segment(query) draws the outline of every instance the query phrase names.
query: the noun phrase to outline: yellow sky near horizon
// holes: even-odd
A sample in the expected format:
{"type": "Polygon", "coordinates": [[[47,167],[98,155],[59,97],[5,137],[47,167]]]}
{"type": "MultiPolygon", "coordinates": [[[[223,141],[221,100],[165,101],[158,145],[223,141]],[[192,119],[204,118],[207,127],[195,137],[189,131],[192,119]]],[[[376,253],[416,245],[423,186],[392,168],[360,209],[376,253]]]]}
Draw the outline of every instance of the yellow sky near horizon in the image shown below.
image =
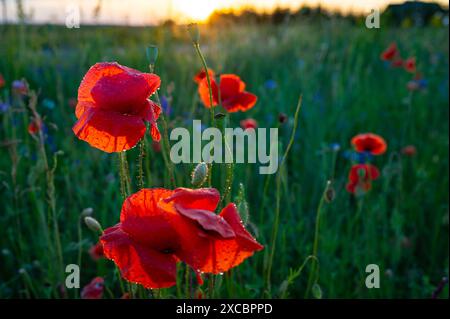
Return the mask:
{"type": "MultiPolygon", "coordinates": [[[[49,22],[64,23],[68,7],[76,4],[80,9],[82,23],[106,23],[140,25],[157,23],[168,18],[172,18],[181,22],[204,21],[213,11],[218,10],[232,9],[237,10],[250,7],[260,11],[270,11],[277,7],[296,9],[304,5],[315,6],[319,5],[344,12],[368,12],[372,9],[384,9],[389,3],[401,3],[401,0],[276,0],[101,0],[102,6],[97,21],[94,17],[94,11],[98,0],[23,0],[25,11],[31,15],[34,22],[49,22]]],[[[8,21],[14,21],[17,15],[16,6],[16,0],[6,0],[6,11],[8,21]]],[[[428,2],[436,2],[448,6],[448,2],[443,0],[424,0],[428,2]]]]}

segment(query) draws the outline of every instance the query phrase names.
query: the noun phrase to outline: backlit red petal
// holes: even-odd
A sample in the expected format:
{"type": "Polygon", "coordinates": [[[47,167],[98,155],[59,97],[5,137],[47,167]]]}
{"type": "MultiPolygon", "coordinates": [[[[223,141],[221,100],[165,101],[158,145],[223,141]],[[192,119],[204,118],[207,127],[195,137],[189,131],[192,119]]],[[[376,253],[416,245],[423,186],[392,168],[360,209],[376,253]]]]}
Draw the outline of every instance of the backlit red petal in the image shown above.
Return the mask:
{"type": "Polygon", "coordinates": [[[92,146],[109,153],[124,151],[130,149],[135,146],[145,133],[146,127],[141,117],[137,116],[123,115],[118,113],[105,111],[98,108],[89,108],[84,110],[81,116],[72,128],[74,133],[78,138],[87,142],[92,146]]]}
{"type": "Polygon", "coordinates": [[[133,241],[121,228],[120,224],[106,230],[100,239],[104,248],[104,252],[106,257],[113,260],[119,268],[123,277],[130,282],[138,283],[147,288],[164,288],[173,286],[176,282],[176,258],[171,254],[162,253],[144,246],[133,241]]]}

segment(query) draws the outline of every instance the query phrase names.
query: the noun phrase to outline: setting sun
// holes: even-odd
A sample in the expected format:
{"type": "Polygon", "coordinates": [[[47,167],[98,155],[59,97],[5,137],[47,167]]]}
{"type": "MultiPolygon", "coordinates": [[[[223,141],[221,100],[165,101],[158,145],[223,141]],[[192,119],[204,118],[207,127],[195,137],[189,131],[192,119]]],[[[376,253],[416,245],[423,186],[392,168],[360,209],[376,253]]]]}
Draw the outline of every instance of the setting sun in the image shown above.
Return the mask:
{"type": "Polygon", "coordinates": [[[175,0],[173,4],[175,10],[181,14],[186,16],[186,18],[196,21],[203,21],[207,20],[210,15],[217,9],[217,2],[209,0],[193,0],[189,1],[181,0],[175,0]]]}

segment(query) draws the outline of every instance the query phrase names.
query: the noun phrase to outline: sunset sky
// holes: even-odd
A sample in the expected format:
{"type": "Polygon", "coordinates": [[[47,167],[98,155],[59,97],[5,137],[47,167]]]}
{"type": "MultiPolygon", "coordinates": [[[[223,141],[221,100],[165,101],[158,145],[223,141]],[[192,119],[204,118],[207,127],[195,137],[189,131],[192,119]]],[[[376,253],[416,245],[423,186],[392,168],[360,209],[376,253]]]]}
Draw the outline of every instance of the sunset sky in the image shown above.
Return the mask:
{"type": "MultiPolygon", "coordinates": [[[[102,0],[101,10],[97,22],[102,23],[127,24],[135,25],[154,24],[171,17],[175,20],[180,22],[203,21],[215,10],[222,9],[237,9],[245,7],[251,7],[261,11],[269,11],[276,7],[280,7],[296,9],[305,4],[313,6],[320,5],[346,12],[350,11],[357,12],[368,12],[374,8],[383,9],[388,3],[397,3],[403,1],[380,0],[265,0],[102,0]]],[[[95,22],[93,13],[98,0],[23,0],[26,13],[31,14],[33,22],[51,22],[64,23],[66,15],[66,11],[75,5],[79,6],[81,14],[81,23],[91,23],[95,22]]],[[[16,0],[6,0],[6,16],[8,21],[16,21],[16,0]]],[[[438,0],[442,4],[448,4],[448,1],[438,0]]],[[[2,20],[4,16],[4,6],[2,6],[2,20]]]]}

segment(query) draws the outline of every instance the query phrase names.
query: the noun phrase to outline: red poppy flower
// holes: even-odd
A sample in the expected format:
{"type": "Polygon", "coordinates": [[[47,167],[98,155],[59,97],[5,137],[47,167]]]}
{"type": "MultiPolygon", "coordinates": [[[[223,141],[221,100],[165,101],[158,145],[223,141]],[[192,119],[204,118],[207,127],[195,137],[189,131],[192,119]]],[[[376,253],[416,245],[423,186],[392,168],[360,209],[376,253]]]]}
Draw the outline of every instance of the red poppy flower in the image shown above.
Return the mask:
{"type": "MultiPolygon", "coordinates": [[[[198,84],[204,79],[206,79],[206,73],[204,69],[203,69],[197,73],[194,77],[193,80],[198,84]]],[[[212,69],[208,69],[208,73],[211,80],[212,80],[215,74],[213,70],[212,69]]]]}
{"type": "Polygon", "coordinates": [[[104,257],[103,244],[102,246],[101,242],[98,242],[98,243],[92,246],[89,250],[89,254],[94,261],[96,261],[104,257]]]}
{"type": "Polygon", "coordinates": [[[415,73],[416,71],[416,59],[413,57],[411,57],[404,61],[404,66],[405,70],[411,73],[415,73]]]}
{"type": "MultiPolygon", "coordinates": [[[[257,101],[257,97],[253,94],[245,91],[245,83],[241,80],[239,76],[232,74],[225,74],[220,76],[220,82],[218,86],[215,80],[211,78],[211,86],[213,98],[212,106],[217,106],[219,103],[219,89],[220,91],[220,97],[222,106],[229,112],[246,111],[253,107],[257,101]]],[[[207,108],[211,107],[208,84],[206,79],[204,79],[199,83],[198,92],[203,103],[207,108]]]]}
{"type": "Polygon", "coordinates": [[[29,123],[28,128],[28,133],[33,135],[38,133],[40,130],[42,126],[41,122],[37,120],[33,120],[33,121],[29,123]]]}
{"type": "Polygon", "coordinates": [[[82,289],[81,296],[82,299],[101,299],[103,295],[104,287],[104,279],[101,277],[96,277],[87,285],[82,289]]]}
{"type": "Polygon", "coordinates": [[[366,192],[370,190],[372,186],[372,181],[377,179],[380,175],[378,168],[373,165],[369,164],[357,164],[352,166],[348,178],[348,183],[346,187],[347,191],[354,194],[360,191],[366,192]]]}
{"type": "Polygon", "coordinates": [[[413,145],[408,145],[404,147],[403,147],[401,151],[402,154],[406,156],[412,157],[416,155],[417,151],[416,147],[413,145]]]}
{"type": "Polygon", "coordinates": [[[4,87],[6,83],[3,76],[2,75],[1,73],[0,75],[0,88],[3,88],[4,87]]]}
{"type": "Polygon", "coordinates": [[[374,155],[380,155],[386,152],[387,148],[387,144],[384,139],[380,136],[375,134],[369,133],[365,133],[363,134],[359,134],[352,138],[351,143],[354,147],[357,152],[368,152],[374,155]]]}
{"type": "Polygon", "coordinates": [[[384,51],[383,51],[381,55],[381,59],[387,61],[392,61],[397,58],[398,58],[400,54],[396,43],[394,42],[395,43],[391,43],[388,48],[384,51]]]}
{"type": "Polygon", "coordinates": [[[240,121],[241,128],[242,127],[244,130],[249,129],[255,129],[259,126],[258,125],[255,119],[250,118],[240,121]]]}
{"type": "Polygon", "coordinates": [[[216,189],[194,189],[179,188],[174,191],[173,195],[165,199],[160,203],[160,207],[188,222],[184,223],[173,223],[174,227],[180,235],[184,248],[179,257],[197,271],[217,274],[225,272],[241,263],[255,252],[264,248],[249,234],[243,225],[236,207],[233,203],[228,204],[217,216],[214,212],[220,200],[220,196],[216,189]]]}
{"type": "Polygon", "coordinates": [[[399,57],[397,58],[395,58],[391,63],[392,67],[398,68],[403,67],[404,63],[403,59],[399,57]]]}
{"type": "Polygon", "coordinates": [[[218,192],[214,189],[178,189],[174,191],[163,189],[143,189],[125,200],[121,213],[120,223],[106,230],[101,238],[106,257],[113,260],[121,271],[123,277],[129,281],[138,283],[147,288],[161,288],[173,286],[176,282],[176,262],[184,261],[197,271],[220,273],[237,265],[262,247],[249,235],[241,224],[235,208],[231,203],[219,216],[213,213],[220,199],[218,192]]]}
{"type": "Polygon", "coordinates": [[[78,102],[75,112],[78,120],[72,129],[77,137],[87,142],[92,146],[109,153],[124,151],[134,147],[144,135],[146,130],[145,120],[150,123],[150,132],[153,140],[160,140],[160,135],[156,122],[160,113],[160,106],[147,99],[160,87],[160,78],[154,74],[142,73],[136,70],[122,66],[117,63],[96,63],[87,73],[81,83],[78,92],[78,102]]]}

